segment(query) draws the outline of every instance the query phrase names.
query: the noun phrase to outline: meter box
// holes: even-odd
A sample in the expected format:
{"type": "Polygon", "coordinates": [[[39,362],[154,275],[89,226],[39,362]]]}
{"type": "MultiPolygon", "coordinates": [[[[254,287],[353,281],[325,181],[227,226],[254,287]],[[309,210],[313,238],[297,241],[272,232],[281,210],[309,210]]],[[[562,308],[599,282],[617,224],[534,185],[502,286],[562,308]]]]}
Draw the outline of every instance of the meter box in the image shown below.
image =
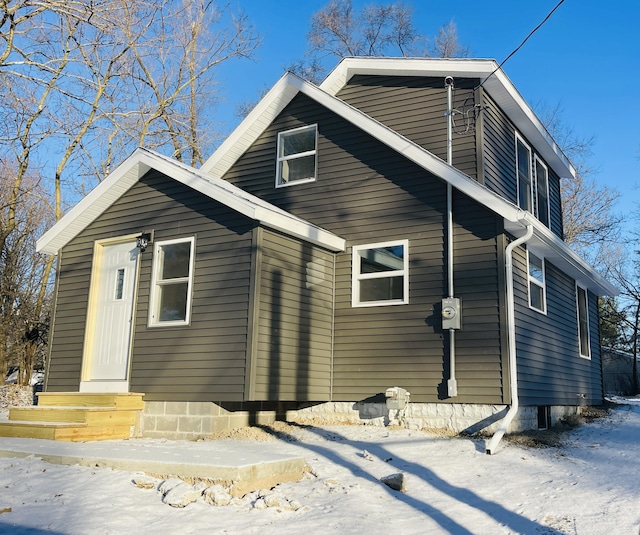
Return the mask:
{"type": "Polygon", "coordinates": [[[386,401],[386,405],[388,409],[399,410],[404,409],[409,402],[410,398],[410,393],[404,389],[399,387],[393,387],[387,389],[385,393],[386,401]]]}
{"type": "Polygon", "coordinates": [[[461,329],[461,302],[459,298],[446,298],[442,300],[442,307],[441,311],[442,317],[442,326],[443,330],[456,329],[461,329]]]}

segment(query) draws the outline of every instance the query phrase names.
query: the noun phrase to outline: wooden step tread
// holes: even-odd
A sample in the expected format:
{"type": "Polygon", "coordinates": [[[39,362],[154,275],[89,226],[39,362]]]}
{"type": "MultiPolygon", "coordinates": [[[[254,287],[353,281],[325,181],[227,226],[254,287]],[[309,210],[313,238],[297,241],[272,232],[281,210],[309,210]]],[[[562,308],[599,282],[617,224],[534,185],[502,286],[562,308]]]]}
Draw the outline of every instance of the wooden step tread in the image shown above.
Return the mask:
{"type": "Polygon", "coordinates": [[[115,406],[72,406],[60,405],[50,406],[42,405],[44,406],[35,405],[37,406],[10,407],[10,409],[28,410],[33,412],[44,411],[85,411],[96,412],[119,411],[125,410],[128,411],[132,409],[120,409],[115,406]]]}
{"type": "Polygon", "coordinates": [[[0,428],[3,427],[15,426],[20,427],[30,427],[53,428],[65,428],[88,427],[88,424],[81,422],[62,422],[40,421],[16,420],[10,420],[8,421],[0,422],[0,428]]]}

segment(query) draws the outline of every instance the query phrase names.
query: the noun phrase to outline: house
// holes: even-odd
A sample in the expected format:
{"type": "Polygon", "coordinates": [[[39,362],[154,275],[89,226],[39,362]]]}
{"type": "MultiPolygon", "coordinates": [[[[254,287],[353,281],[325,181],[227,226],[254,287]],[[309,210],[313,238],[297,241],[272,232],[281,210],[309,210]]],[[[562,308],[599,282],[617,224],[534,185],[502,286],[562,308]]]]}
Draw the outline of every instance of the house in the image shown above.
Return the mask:
{"type": "Polygon", "coordinates": [[[380,423],[398,419],[411,426],[449,426],[456,430],[499,430],[547,426],[560,416],[603,401],[597,298],[617,290],[564,244],[559,180],[573,178],[574,168],[509,80],[493,60],[457,59],[346,58],[319,87],[287,73],[199,170],[150,151],[138,149],[38,241],[38,250],[58,256],[55,308],[45,388],[47,392],[141,392],[145,405],[139,432],[148,436],[195,437],[225,426],[236,426],[277,417],[380,423]]]}

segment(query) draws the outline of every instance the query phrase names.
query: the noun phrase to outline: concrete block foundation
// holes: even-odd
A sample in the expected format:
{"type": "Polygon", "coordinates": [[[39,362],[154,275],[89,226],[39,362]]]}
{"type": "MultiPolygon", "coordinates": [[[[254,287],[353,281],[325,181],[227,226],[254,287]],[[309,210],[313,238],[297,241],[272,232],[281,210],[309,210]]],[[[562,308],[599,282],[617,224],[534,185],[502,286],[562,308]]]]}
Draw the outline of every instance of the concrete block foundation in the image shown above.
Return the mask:
{"type": "MultiPolygon", "coordinates": [[[[145,437],[190,440],[205,438],[222,431],[257,425],[267,425],[279,420],[292,422],[322,425],[349,424],[381,426],[395,425],[411,429],[445,429],[457,433],[495,433],[508,409],[505,405],[454,404],[434,403],[410,403],[402,410],[389,410],[384,402],[330,402],[314,404],[248,403],[223,406],[212,402],[161,402],[145,402],[145,407],[140,417],[137,435],[145,437]]],[[[566,416],[580,413],[580,406],[556,406],[548,407],[526,406],[521,408],[507,431],[512,432],[539,428],[541,409],[546,414],[549,425],[553,425],[566,416]]]]}

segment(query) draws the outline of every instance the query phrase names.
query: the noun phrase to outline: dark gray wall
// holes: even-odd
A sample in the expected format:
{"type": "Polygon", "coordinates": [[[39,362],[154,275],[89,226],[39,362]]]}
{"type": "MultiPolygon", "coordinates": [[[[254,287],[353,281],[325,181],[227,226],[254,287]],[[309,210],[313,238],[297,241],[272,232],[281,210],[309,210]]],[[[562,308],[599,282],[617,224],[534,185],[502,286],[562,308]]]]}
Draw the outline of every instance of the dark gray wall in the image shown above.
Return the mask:
{"type": "Polygon", "coordinates": [[[252,377],[253,391],[249,393],[249,400],[320,401],[331,399],[331,386],[334,254],[320,248],[266,229],[259,229],[260,253],[257,296],[258,309],[255,336],[255,359],[252,365],[252,377]]]}
{"type": "MultiPolygon", "coordinates": [[[[228,180],[269,201],[347,239],[348,250],[336,256],[336,279],[333,400],[359,400],[381,393],[391,385],[409,389],[415,402],[436,401],[442,397],[441,383],[449,377],[445,373],[445,340],[440,327],[440,302],[446,291],[444,264],[444,224],[446,201],[446,188],[444,183],[305,96],[299,94],[225,176],[228,180]],[[360,308],[351,307],[351,245],[371,243],[408,238],[410,255],[410,303],[406,305],[360,308]],[[318,126],[318,178],[316,182],[276,189],[274,185],[276,140],[278,131],[316,122],[318,126]]],[[[460,281],[462,298],[469,301],[469,315],[464,317],[465,333],[460,335],[461,354],[458,402],[480,401],[500,403],[503,399],[500,374],[501,358],[499,344],[482,344],[487,332],[498,332],[496,275],[486,274],[497,265],[496,236],[500,233],[494,214],[468,200],[460,199],[461,217],[459,221],[461,244],[465,238],[474,246],[471,255],[460,254],[460,281]],[[476,280],[471,272],[476,256],[484,274],[476,280]]]]}
{"type": "Polygon", "coordinates": [[[520,247],[514,252],[515,275],[514,288],[516,311],[516,332],[519,392],[522,405],[563,405],[600,404],[602,400],[602,385],[597,304],[597,298],[589,292],[589,301],[591,360],[579,356],[575,281],[558,270],[550,263],[546,261],[546,289],[547,315],[528,307],[526,269],[526,252],[520,247]]]}
{"type": "Polygon", "coordinates": [[[130,386],[130,390],[144,392],[146,400],[193,401],[221,400],[228,401],[243,401],[245,382],[245,358],[247,345],[253,222],[222,205],[152,170],[63,250],[61,269],[59,273],[59,295],[52,343],[48,388],[53,391],[74,390],[78,388],[94,240],[125,235],[151,229],[155,230],[155,240],[194,236],[196,253],[191,322],[190,326],[149,328],[147,324],[152,258],[152,246],[142,256],[140,271],[130,386]]]}
{"type": "MultiPolygon", "coordinates": [[[[446,161],[447,157],[447,94],[443,78],[392,76],[376,76],[358,75],[351,78],[348,83],[337,95],[342,100],[357,108],[446,161]]],[[[468,120],[460,113],[454,114],[455,124],[452,155],[453,165],[472,177],[476,178],[476,155],[475,124],[473,112],[468,120]]],[[[455,80],[455,88],[453,92],[453,107],[461,112],[472,110],[475,103],[473,90],[478,80],[460,78],[455,80]]]]}
{"type": "MultiPolygon", "coordinates": [[[[515,147],[515,135],[516,131],[513,125],[503,112],[485,91],[483,93],[483,100],[484,106],[482,120],[483,129],[482,136],[484,149],[482,154],[484,177],[484,183],[487,188],[513,203],[517,204],[516,160],[515,147]]],[[[563,236],[561,208],[560,180],[557,174],[550,167],[548,171],[550,216],[550,229],[559,236],[563,236]]],[[[532,151],[532,156],[537,153],[535,149],[523,135],[524,140],[530,147],[532,151]]],[[[539,154],[542,161],[546,164],[539,154]]]]}

